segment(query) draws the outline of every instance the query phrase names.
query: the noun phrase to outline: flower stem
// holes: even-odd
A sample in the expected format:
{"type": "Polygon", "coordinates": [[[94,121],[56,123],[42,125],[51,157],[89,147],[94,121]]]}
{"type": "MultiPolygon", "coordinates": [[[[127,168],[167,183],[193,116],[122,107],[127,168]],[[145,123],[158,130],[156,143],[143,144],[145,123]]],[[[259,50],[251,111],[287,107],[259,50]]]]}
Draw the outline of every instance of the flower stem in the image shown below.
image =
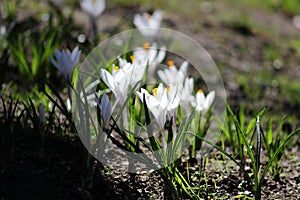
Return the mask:
{"type": "Polygon", "coordinates": [[[97,36],[97,32],[98,26],[97,28],[96,18],[94,16],[90,15],[91,31],[92,29],[93,39],[96,44],[98,40],[97,36]]]}

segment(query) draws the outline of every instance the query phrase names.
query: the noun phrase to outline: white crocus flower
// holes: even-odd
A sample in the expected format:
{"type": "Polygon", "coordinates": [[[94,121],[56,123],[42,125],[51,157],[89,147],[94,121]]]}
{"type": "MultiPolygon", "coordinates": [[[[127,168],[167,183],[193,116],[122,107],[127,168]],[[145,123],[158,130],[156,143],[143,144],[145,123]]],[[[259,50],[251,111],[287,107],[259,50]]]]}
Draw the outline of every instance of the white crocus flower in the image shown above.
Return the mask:
{"type": "Polygon", "coordinates": [[[173,84],[179,84],[183,83],[187,73],[188,66],[188,62],[186,61],[183,62],[179,70],[175,66],[173,61],[170,61],[167,63],[169,67],[166,69],[157,71],[158,75],[163,82],[168,85],[173,84]]]}
{"type": "Polygon", "coordinates": [[[166,48],[167,47],[163,46],[160,48],[158,48],[156,43],[153,43],[151,46],[149,42],[147,42],[143,44],[143,47],[137,48],[133,53],[137,62],[140,62],[148,64],[151,66],[155,66],[163,61],[166,55],[166,48]]]}
{"type": "Polygon", "coordinates": [[[147,64],[147,63],[140,60],[136,60],[134,55],[133,55],[129,58],[131,59],[131,63],[126,60],[122,59],[123,58],[118,58],[119,62],[120,68],[126,70],[128,75],[129,81],[130,86],[133,88],[138,82],[142,80],[147,64]]]}
{"type": "Polygon", "coordinates": [[[138,28],[141,33],[141,34],[150,39],[153,40],[153,39],[157,34],[161,25],[162,19],[162,14],[161,12],[157,10],[152,13],[148,12],[143,13],[142,15],[138,14],[135,15],[134,18],[133,22],[137,28],[138,28]]]}
{"type": "Polygon", "coordinates": [[[178,86],[179,85],[173,85],[173,84],[167,87],[166,86],[166,90],[168,98],[169,103],[168,106],[167,110],[168,110],[167,114],[169,118],[170,121],[171,117],[174,117],[174,119],[172,120],[176,121],[176,117],[179,104],[182,97],[182,92],[178,86]]]}
{"type": "Polygon", "coordinates": [[[105,8],[105,0],[85,0],[81,1],[80,5],[83,11],[84,11],[93,17],[96,18],[101,15],[105,8]]]}
{"type": "Polygon", "coordinates": [[[211,106],[214,100],[215,96],[215,91],[211,91],[205,98],[205,96],[202,90],[198,90],[197,92],[195,101],[193,105],[197,111],[205,113],[211,106]]]}
{"type": "Polygon", "coordinates": [[[133,67],[131,63],[128,63],[121,68],[117,66],[113,66],[112,73],[111,75],[107,70],[101,69],[101,77],[104,82],[114,94],[116,98],[118,103],[122,106],[126,100],[127,96],[127,94],[133,67]]]}
{"type": "Polygon", "coordinates": [[[71,52],[70,50],[65,47],[62,51],[59,51],[57,48],[54,52],[56,59],[55,61],[51,55],[50,56],[50,60],[53,65],[63,74],[66,80],[70,83],[72,82],[72,78],[74,70],[76,66],[79,61],[81,50],[77,47],[71,52]]]}
{"type": "Polygon", "coordinates": [[[135,60],[136,63],[142,64],[146,66],[148,65],[148,69],[147,74],[148,80],[153,79],[155,70],[157,65],[161,63],[164,59],[166,55],[166,47],[164,46],[158,48],[156,43],[153,43],[151,46],[149,42],[145,42],[143,46],[136,49],[135,50],[133,53],[135,60]]]}
{"type": "Polygon", "coordinates": [[[167,117],[170,121],[171,117],[175,117],[176,112],[179,104],[180,99],[180,95],[178,91],[178,88],[173,86],[164,87],[163,84],[159,84],[158,88],[154,88],[152,91],[154,95],[150,95],[147,90],[146,90],[142,88],[140,92],[137,92],[138,95],[142,102],[144,102],[144,94],[145,96],[145,100],[148,108],[151,112],[156,120],[158,124],[161,129],[163,128],[167,119],[167,117]]]}
{"type": "Polygon", "coordinates": [[[192,78],[186,78],[182,87],[182,94],[180,104],[181,107],[185,112],[188,116],[190,113],[190,105],[195,101],[195,97],[192,95],[194,86],[194,79],[192,78]]]}

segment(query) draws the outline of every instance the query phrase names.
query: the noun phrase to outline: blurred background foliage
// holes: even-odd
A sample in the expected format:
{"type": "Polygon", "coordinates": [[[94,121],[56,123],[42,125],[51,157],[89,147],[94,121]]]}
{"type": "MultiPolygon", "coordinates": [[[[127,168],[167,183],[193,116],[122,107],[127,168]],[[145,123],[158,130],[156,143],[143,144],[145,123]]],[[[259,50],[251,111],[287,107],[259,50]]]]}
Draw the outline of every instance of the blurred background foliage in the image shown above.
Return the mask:
{"type": "MultiPolygon", "coordinates": [[[[200,42],[212,56],[222,73],[228,93],[229,102],[233,105],[245,104],[256,112],[264,107],[270,107],[270,111],[290,114],[291,118],[300,117],[294,110],[300,107],[297,92],[300,88],[298,64],[300,59],[300,45],[299,32],[295,26],[299,25],[298,15],[300,15],[300,1],[296,0],[225,0],[194,0],[184,1],[162,0],[155,1],[139,0],[111,0],[106,2],[106,9],[104,13],[98,20],[99,25],[98,42],[121,31],[134,28],[132,21],[133,15],[150,9],[161,9],[164,14],[164,20],[163,27],[175,29],[184,33],[200,42]]],[[[46,85],[50,84],[59,91],[65,92],[67,88],[61,74],[49,63],[49,56],[57,48],[61,49],[65,46],[72,48],[78,45],[83,52],[81,61],[96,45],[91,38],[88,21],[88,17],[80,8],[80,1],[66,0],[50,0],[46,1],[34,0],[5,0],[0,2],[0,20],[2,29],[6,33],[1,35],[0,54],[0,81],[2,88],[10,86],[9,90],[1,90],[1,92],[10,91],[10,95],[41,98],[37,94],[47,89],[46,85]]]]}

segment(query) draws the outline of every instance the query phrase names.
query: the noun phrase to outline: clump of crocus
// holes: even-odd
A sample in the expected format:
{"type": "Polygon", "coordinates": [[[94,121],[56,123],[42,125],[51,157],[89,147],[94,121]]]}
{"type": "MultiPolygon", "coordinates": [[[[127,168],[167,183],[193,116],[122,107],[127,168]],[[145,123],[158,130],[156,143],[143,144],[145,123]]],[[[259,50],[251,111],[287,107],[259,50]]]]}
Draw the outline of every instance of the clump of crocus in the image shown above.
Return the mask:
{"type": "Polygon", "coordinates": [[[134,25],[138,28],[142,35],[143,35],[146,37],[151,41],[153,41],[155,37],[158,33],[162,22],[162,13],[159,11],[157,10],[153,12],[149,11],[142,14],[136,14],[133,21],[134,25]]]}
{"type": "Polygon", "coordinates": [[[136,92],[141,101],[144,103],[144,95],[145,97],[146,105],[153,115],[156,120],[157,123],[161,129],[163,128],[166,121],[171,119],[175,120],[177,111],[181,97],[181,92],[179,91],[177,86],[175,85],[165,87],[161,84],[160,83],[158,87],[153,89],[152,91],[152,95],[148,93],[148,91],[142,88],[141,88],[140,92],[136,92]]]}
{"type": "Polygon", "coordinates": [[[84,0],[82,1],[81,1],[80,5],[83,11],[87,13],[90,17],[91,28],[93,32],[93,36],[95,40],[97,36],[97,26],[96,19],[102,14],[105,9],[105,0],[84,0]]]}

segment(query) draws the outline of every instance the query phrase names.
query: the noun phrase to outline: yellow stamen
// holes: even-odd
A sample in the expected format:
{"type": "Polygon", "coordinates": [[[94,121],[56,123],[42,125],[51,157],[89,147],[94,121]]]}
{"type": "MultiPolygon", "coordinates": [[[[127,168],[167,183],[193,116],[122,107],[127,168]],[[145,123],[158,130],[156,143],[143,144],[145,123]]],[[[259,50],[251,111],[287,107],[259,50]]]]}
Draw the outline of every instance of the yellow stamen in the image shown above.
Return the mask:
{"type": "Polygon", "coordinates": [[[147,51],[148,51],[150,47],[150,43],[149,42],[145,42],[143,45],[143,48],[147,51]]]}
{"type": "Polygon", "coordinates": [[[155,97],[156,96],[157,98],[158,94],[158,88],[154,88],[152,91],[155,97]]]}
{"type": "Polygon", "coordinates": [[[119,70],[119,67],[118,66],[114,66],[114,70],[117,71],[119,70]]]}
{"type": "Polygon", "coordinates": [[[167,65],[170,67],[174,66],[174,62],[175,61],[171,60],[167,62],[167,65]]]}
{"type": "Polygon", "coordinates": [[[131,57],[130,55],[131,62],[133,63],[135,58],[133,54],[131,57]]]}
{"type": "Polygon", "coordinates": [[[95,4],[97,0],[93,0],[94,5],[95,4]]]}
{"type": "Polygon", "coordinates": [[[167,89],[166,90],[168,94],[170,93],[171,89],[169,86],[165,88],[167,89]]]}
{"type": "Polygon", "coordinates": [[[149,13],[146,14],[146,19],[148,20],[153,16],[149,13]]]}
{"type": "Polygon", "coordinates": [[[203,93],[203,90],[200,89],[196,92],[199,93],[203,93]]]}

